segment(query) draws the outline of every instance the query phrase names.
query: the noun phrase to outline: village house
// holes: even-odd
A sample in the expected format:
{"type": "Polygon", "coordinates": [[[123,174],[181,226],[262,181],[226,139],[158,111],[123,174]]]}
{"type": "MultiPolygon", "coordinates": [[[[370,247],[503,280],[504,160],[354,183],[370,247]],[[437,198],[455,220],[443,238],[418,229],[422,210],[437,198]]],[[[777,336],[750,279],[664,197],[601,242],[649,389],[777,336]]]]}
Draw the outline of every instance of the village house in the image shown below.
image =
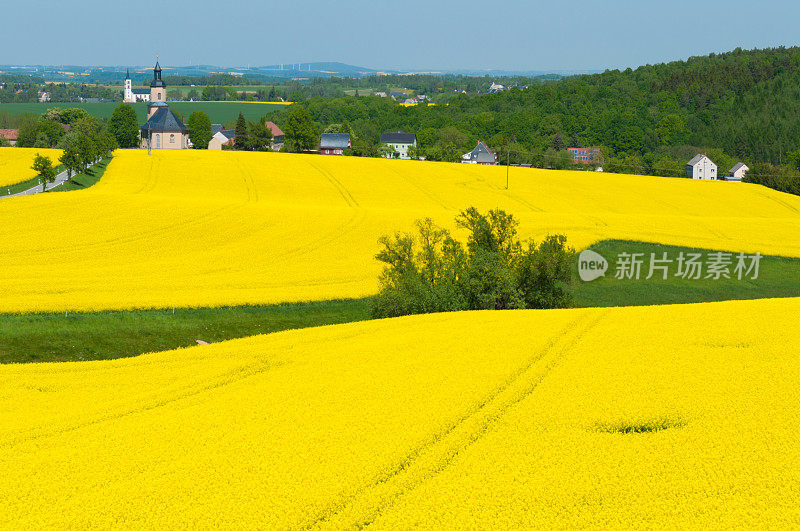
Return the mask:
{"type": "Polygon", "coordinates": [[[505,86],[501,84],[497,84],[493,82],[490,87],[487,91],[488,94],[492,94],[504,91],[506,88],[505,86]]]}
{"type": "Polygon", "coordinates": [[[320,152],[324,155],[343,155],[345,149],[349,149],[351,147],[350,134],[332,133],[325,133],[321,135],[320,144],[320,152]]]}
{"type": "Polygon", "coordinates": [[[380,138],[380,143],[386,145],[394,150],[394,155],[388,153],[385,158],[395,157],[393,158],[410,159],[409,153],[409,149],[417,146],[415,133],[405,133],[402,131],[395,132],[383,133],[380,138]]]}
{"type": "Polygon", "coordinates": [[[276,124],[271,121],[267,121],[265,124],[266,126],[271,132],[273,136],[272,145],[272,149],[275,151],[279,151],[283,146],[285,142],[285,134],[276,124]]]}
{"type": "Polygon", "coordinates": [[[718,180],[717,169],[717,165],[704,154],[698,154],[687,163],[686,170],[686,177],[691,179],[710,180],[718,180]]]}
{"type": "Polygon", "coordinates": [[[0,129],[0,139],[5,140],[9,142],[11,146],[15,146],[17,142],[19,131],[19,129],[0,129]]]}
{"type": "Polygon", "coordinates": [[[235,136],[233,133],[233,130],[227,130],[220,129],[214,133],[208,145],[207,150],[221,150],[223,145],[233,145],[233,140],[235,136]]]}
{"type": "Polygon", "coordinates": [[[740,162],[733,166],[729,171],[727,179],[729,181],[737,182],[741,182],[750,168],[745,164],[740,162]]]}
{"type": "Polygon", "coordinates": [[[574,163],[589,164],[599,161],[600,155],[600,148],[594,147],[576,148],[578,147],[570,147],[566,149],[572,154],[574,163]]]}
{"type": "Polygon", "coordinates": [[[497,165],[497,155],[489,149],[487,145],[482,140],[471,152],[467,153],[462,156],[462,163],[486,165],[497,165]]]}
{"type": "Polygon", "coordinates": [[[187,149],[189,145],[188,129],[178,117],[170,110],[166,100],[166,86],[162,79],[162,71],[158,61],[154,69],[154,76],[151,83],[150,98],[148,105],[148,118],[145,124],[140,128],[141,140],[141,147],[148,149],[187,149]]]}
{"type": "MultiPolygon", "coordinates": [[[[231,146],[235,145],[235,129],[224,129],[223,124],[212,124],[212,138],[209,143],[207,149],[212,150],[221,150],[223,146],[231,146]]],[[[273,137],[271,149],[278,152],[282,147],[285,141],[285,134],[277,125],[270,121],[264,124],[271,130],[273,137]]]]}

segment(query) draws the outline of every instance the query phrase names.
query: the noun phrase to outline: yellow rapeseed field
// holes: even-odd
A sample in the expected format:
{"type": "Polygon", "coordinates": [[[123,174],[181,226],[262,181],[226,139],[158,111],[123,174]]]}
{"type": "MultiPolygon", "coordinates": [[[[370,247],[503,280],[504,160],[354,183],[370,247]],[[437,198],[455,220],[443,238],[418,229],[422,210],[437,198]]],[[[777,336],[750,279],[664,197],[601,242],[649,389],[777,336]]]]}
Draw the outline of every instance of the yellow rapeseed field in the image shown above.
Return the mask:
{"type": "Polygon", "coordinates": [[[62,155],[62,150],[52,149],[5,147],[0,147],[0,187],[18,183],[28,180],[36,176],[36,172],[31,169],[34,159],[37,153],[50,157],[54,167],[59,165],[58,158],[62,155]]]}
{"type": "Polygon", "coordinates": [[[541,237],[549,233],[566,233],[572,246],[583,247],[600,239],[621,238],[724,250],[800,256],[800,198],[749,184],[590,173],[511,168],[511,190],[505,190],[506,168],[442,163],[289,154],[197,151],[153,152],[119,150],[99,184],[84,191],[11,199],[0,202],[0,312],[84,310],[186,306],[210,306],[355,297],[375,294],[381,265],[373,259],[379,235],[412,228],[414,220],[428,216],[452,229],[452,220],[464,207],[503,208],[519,217],[523,236],[541,237]]]}
{"type": "Polygon", "coordinates": [[[144,529],[191,528],[340,529],[372,524],[375,528],[695,528],[797,528],[800,524],[800,444],[797,437],[800,397],[800,338],[797,333],[798,298],[638,308],[453,313],[374,321],[280,333],[114,361],[0,366],[0,527],[11,529],[107,528],[144,529]]]}

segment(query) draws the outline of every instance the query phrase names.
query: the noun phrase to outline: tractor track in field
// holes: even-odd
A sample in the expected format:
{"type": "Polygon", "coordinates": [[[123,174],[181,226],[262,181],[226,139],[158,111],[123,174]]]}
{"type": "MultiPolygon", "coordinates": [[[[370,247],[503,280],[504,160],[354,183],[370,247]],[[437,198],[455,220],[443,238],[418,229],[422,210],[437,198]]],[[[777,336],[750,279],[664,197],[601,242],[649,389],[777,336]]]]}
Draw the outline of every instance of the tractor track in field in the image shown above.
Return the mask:
{"type": "Polygon", "coordinates": [[[550,342],[527,361],[498,387],[462,417],[418,447],[410,451],[400,462],[368,484],[362,486],[339,502],[327,508],[314,519],[302,525],[303,530],[329,526],[337,528],[369,525],[386,509],[391,506],[403,495],[410,492],[448,468],[457,457],[484,436],[489,428],[500,421],[506,412],[530,396],[553,369],[568,355],[571,348],[579,343],[606,315],[607,311],[584,314],[559,333],[554,335],[550,342]],[[361,500],[372,498],[381,501],[369,506],[368,511],[360,511],[355,507],[361,500]]]}

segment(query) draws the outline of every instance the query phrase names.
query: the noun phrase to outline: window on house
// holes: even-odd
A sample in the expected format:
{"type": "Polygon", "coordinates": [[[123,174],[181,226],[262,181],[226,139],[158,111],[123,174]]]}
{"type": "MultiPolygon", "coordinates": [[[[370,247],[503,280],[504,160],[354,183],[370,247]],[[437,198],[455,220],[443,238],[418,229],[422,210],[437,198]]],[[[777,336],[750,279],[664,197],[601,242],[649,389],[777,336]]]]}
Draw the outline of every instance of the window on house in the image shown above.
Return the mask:
{"type": "Polygon", "coordinates": [[[159,148],[160,148],[160,135],[156,135],[156,147],[159,148]]]}
{"type": "Polygon", "coordinates": [[[158,96],[158,100],[161,100],[161,94],[159,91],[158,96]]]}
{"type": "Polygon", "coordinates": [[[176,135],[172,134],[170,136],[170,143],[174,143],[175,141],[175,136],[176,135]]]}

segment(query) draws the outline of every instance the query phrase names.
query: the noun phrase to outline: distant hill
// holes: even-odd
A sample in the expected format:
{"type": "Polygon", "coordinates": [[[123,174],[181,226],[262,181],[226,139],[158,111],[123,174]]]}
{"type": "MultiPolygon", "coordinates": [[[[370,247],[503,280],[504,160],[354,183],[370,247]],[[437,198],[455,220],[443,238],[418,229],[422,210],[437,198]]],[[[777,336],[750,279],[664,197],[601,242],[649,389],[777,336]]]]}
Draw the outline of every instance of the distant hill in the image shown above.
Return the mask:
{"type": "MultiPolygon", "coordinates": [[[[512,77],[520,76],[535,77],[552,74],[559,75],[569,75],[587,73],[575,71],[547,71],[539,70],[517,71],[488,69],[484,70],[443,70],[434,72],[418,70],[378,69],[352,65],[340,62],[296,62],[258,66],[249,65],[236,67],[211,65],[195,65],[177,66],[161,65],[166,76],[206,76],[216,74],[229,74],[246,76],[251,79],[278,80],[326,77],[350,77],[357,78],[382,74],[419,74],[512,77]]],[[[123,79],[126,71],[130,71],[135,83],[143,81],[151,76],[152,65],[117,66],[71,65],[0,65],[0,74],[32,75],[48,81],[71,82],[109,82],[123,79]]]]}

